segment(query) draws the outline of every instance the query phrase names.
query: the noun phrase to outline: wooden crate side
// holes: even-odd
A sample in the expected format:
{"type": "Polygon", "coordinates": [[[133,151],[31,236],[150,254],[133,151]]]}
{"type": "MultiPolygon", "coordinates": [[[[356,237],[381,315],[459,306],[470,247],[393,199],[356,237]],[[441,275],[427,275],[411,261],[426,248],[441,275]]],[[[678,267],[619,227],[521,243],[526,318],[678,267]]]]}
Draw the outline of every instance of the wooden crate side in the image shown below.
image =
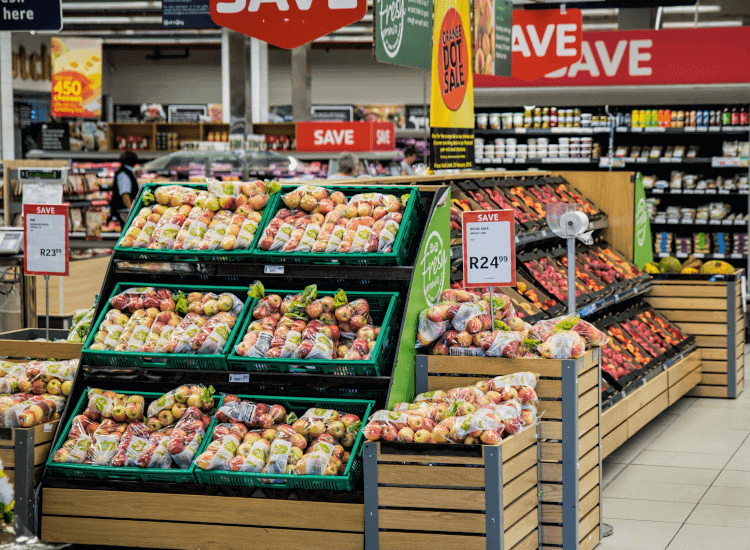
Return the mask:
{"type": "Polygon", "coordinates": [[[407,507],[433,509],[445,509],[448,502],[455,510],[466,510],[485,511],[485,496],[484,491],[447,489],[437,489],[406,487],[378,487],[378,497],[379,505],[393,507],[407,507]]]}
{"type": "Polygon", "coordinates": [[[728,398],[728,390],[726,386],[716,386],[698,385],[690,391],[687,395],[694,397],[703,397],[728,398]]]}
{"type": "Polygon", "coordinates": [[[528,491],[529,488],[537,485],[537,469],[535,465],[526,472],[507,484],[504,484],[503,489],[503,502],[512,502],[528,491]]]}
{"type": "MultiPolygon", "coordinates": [[[[669,312],[675,310],[706,311],[722,311],[726,312],[727,306],[726,299],[706,298],[705,299],[697,298],[657,297],[649,295],[645,299],[650,305],[668,316],[669,312]]],[[[670,297],[675,295],[666,295],[670,297]]]]}
{"type": "Polygon", "coordinates": [[[603,436],[608,434],[628,419],[628,403],[623,399],[602,413],[601,418],[601,428],[603,436]]]}
{"type": "Polygon", "coordinates": [[[705,322],[714,323],[726,323],[727,317],[726,311],[718,310],[667,310],[659,309],[659,313],[664,314],[671,322],[692,322],[698,319],[705,322]]]}
{"type": "MultiPolygon", "coordinates": [[[[51,446],[50,442],[35,446],[34,451],[34,466],[38,466],[44,464],[48,458],[51,446]]],[[[15,468],[16,464],[15,457],[15,449],[4,449],[0,451],[0,460],[2,460],[4,467],[11,468],[15,468]]]]}
{"type": "Polygon", "coordinates": [[[676,364],[671,367],[667,370],[668,378],[668,386],[673,386],[688,374],[694,370],[701,362],[701,350],[695,350],[676,364]]]}
{"type": "MultiPolygon", "coordinates": [[[[542,462],[540,465],[540,479],[545,482],[551,482],[558,483],[562,482],[562,463],[542,462]]],[[[598,449],[594,448],[579,460],[579,478],[586,474],[599,463],[598,458],[598,449]]]]}
{"type": "Polygon", "coordinates": [[[726,349],[727,345],[727,340],[726,336],[708,336],[696,335],[696,345],[700,348],[722,348],[726,349]]]}
{"type": "Polygon", "coordinates": [[[520,520],[505,530],[504,542],[507,547],[511,548],[522,541],[527,535],[539,527],[538,516],[538,512],[536,507],[520,520]]]}
{"type": "Polygon", "coordinates": [[[442,466],[410,465],[399,465],[383,464],[378,466],[378,484],[414,486],[449,487],[460,489],[467,488],[483,488],[485,479],[484,468],[469,468],[458,466],[442,466]]]}
{"type": "Polygon", "coordinates": [[[517,545],[513,546],[510,550],[537,550],[539,547],[538,543],[539,543],[538,529],[535,529],[530,533],[521,541],[517,545]]]}
{"type": "Polygon", "coordinates": [[[244,526],[211,525],[209,530],[204,523],[156,522],[119,519],[102,519],[43,515],[42,520],[42,540],[51,543],[72,543],[99,546],[103,541],[112,540],[113,533],[117,534],[117,544],[133,547],[181,549],[224,550],[242,540],[272,540],[275,547],[290,550],[304,550],[329,547],[334,539],[337,550],[361,550],[364,546],[364,533],[356,533],[250,527],[244,526]]]}
{"type": "Polygon", "coordinates": [[[727,348],[701,348],[702,358],[703,361],[712,360],[727,360],[727,348]]]}
{"type": "Polygon", "coordinates": [[[516,359],[476,357],[429,356],[428,367],[428,374],[446,374],[469,375],[486,379],[491,377],[520,372],[532,372],[539,373],[541,377],[560,377],[562,370],[562,362],[558,360],[538,359],[516,359]]]}
{"type": "Polygon", "coordinates": [[[639,412],[646,406],[654,400],[656,396],[667,391],[668,387],[668,376],[666,372],[663,372],[629,395],[626,400],[628,404],[628,415],[631,417],[639,412]]]}
{"type": "Polygon", "coordinates": [[[593,387],[597,386],[599,382],[599,373],[598,369],[593,369],[593,368],[579,376],[578,384],[579,388],[579,396],[584,394],[587,391],[593,387]]]}
{"type": "Polygon", "coordinates": [[[644,406],[641,410],[632,415],[627,421],[628,427],[628,438],[632,437],[649,422],[659,414],[665,410],[669,405],[668,393],[665,391],[656,397],[649,403],[644,406]]]}
{"type": "Polygon", "coordinates": [[[726,320],[722,323],[707,323],[679,322],[675,323],[678,328],[687,334],[713,336],[725,336],[727,333],[727,325],[726,320]]]}
{"type": "MultiPolygon", "coordinates": [[[[563,546],[563,527],[560,525],[553,525],[543,524],[541,528],[543,544],[548,545],[552,545],[563,546]]],[[[586,517],[579,521],[579,534],[582,533],[581,540],[585,539],[590,531],[599,524],[599,506],[597,506],[587,514],[586,517]]]]}
{"type": "Polygon", "coordinates": [[[706,298],[722,298],[727,296],[727,285],[721,283],[717,285],[691,284],[678,284],[662,285],[653,283],[650,291],[648,297],[669,297],[706,298]]]}
{"type": "Polygon", "coordinates": [[[511,526],[522,519],[528,512],[537,508],[538,502],[537,487],[535,485],[513,502],[504,505],[503,516],[503,521],[506,528],[511,526]]]}
{"type": "Polygon", "coordinates": [[[727,373],[727,361],[702,361],[702,369],[704,373],[727,373]]]}
{"type": "MultiPolygon", "coordinates": [[[[584,516],[600,503],[598,485],[579,499],[579,515],[584,516]]],[[[562,506],[558,504],[548,504],[544,503],[541,511],[542,519],[542,523],[563,523],[562,506]]]]}
{"type": "Polygon", "coordinates": [[[628,426],[626,421],[602,438],[602,458],[605,458],[627,441],[628,437],[628,426]]]}
{"type": "Polygon", "coordinates": [[[600,526],[597,526],[587,535],[581,541],[579,545],[579,550],[592,550],[599,544],[600,540],[600,526]]]}
{"type": "Polygon", "coordinates": [[[674,386],[670,387],[668,395],[669,402],[669,406],[674,404],[683,396],[699,384],[700,384],[703,376],[700,365],[674,386]]]}
{"type": "Polygon", "coordinates": [[[528,470],[531,467],[536,465],[537,461],[537,446],[531,446],[526,449],[508,461],[504,461],[502,467],[503,483],[506,484],[528,470]]]}
{"type": "Polygon", "coordinates": [[[486,530],[486,515],[468,512],[456,512],[445,510],[433,510],[429,511],[396,509],[379,509],[378,514],[378,521],[380,529],[405,529],[417,531],[427,531],[431,532],[451,529],[465,533],[485,534],[486,530]]]}

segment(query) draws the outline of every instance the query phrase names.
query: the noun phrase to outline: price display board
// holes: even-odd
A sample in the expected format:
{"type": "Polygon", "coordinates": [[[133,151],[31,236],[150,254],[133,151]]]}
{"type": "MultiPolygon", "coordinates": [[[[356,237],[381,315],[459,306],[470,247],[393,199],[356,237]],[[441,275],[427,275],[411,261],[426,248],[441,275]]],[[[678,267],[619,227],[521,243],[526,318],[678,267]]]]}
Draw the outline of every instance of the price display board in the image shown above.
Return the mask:
{"type": "Polygon", "coordinates": [[[498,210],[494,211],[462,212],[463,245],[463,263],[464,287],[468,288],[502,286],[516,286],[515,270],[515,253],[514,214],[512,210],[498,210]]]}
{"type": "Polygon", "coordinates": [[[24,275],[35,275],[68,276],[69,272],[68,223],[68,205],[53,205],[23,204],[24,222],[24,275]]]}

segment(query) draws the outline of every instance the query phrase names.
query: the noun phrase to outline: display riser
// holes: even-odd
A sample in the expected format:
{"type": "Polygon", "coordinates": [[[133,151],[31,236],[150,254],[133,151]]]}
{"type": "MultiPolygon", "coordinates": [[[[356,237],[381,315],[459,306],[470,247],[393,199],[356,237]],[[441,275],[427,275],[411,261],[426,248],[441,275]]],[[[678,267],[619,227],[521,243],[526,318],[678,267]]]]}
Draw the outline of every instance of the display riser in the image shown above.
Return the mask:
{"type": "Polygon", "coordinates": [[[601,386],[600,349],[593,349],[577,360],[512,359],[473,357],[417,356],[415,377],[417,391],[442,390],[474,384],[478,381],[502,375],[528,371],[541,374],[536,390],[540,400],[538,406],[541,427],[540,460],[542,543],[545,548],[563,547],[567,550],[588,550],[598,545],[601,519],[600,506],[601,469],[600,434],[601,386]]]}
{"type": "Polygon", "coordinates": [[[701,383],[702,369],[701,349],[695,349],[666,370],[657,375],[609,408],[601,414],[602,446],[602,457],[605,458],[613,452],[665,410],[674,404],[683,396],[701,383]]]}
{"type": "Polygon", "coordinates": [[[742,285],[745,270],[741,270],[732,275],[720,275],[712,277],[721,280],[709,281],[708,276],[660,275],[655,278],[647,300],[652,307],[656,308],[685,333],[695,335],[698,347],[702,352],[703,366],[701,383],[689,393],[692,397],[737,398],[744,390],[744,349],[745,339],[742,285]]]}
{"type": "Polygon", "coordinates": [[[327,548],[359,550],[364,549],[364,505],[360,503],[340,503],[190,494],[61,488],[49,487],[42,490],[41,538],[44,542],[95,545],[109,544],[127,547],[216,550],[240,547],[270,547],[294,550],[308,550],[312,548],[327,548]]]}
{"type": "Polygon", "coordinates": [[[369,442],[365,444],[364,456],[365,478],[366,550],[406,548],[426,550],[438,547],[480,550],[533,550],[539,548],[538,467],[538,447],[536,430],[532,427],[504,440],[497,446],[406,445],[369,442]]]}
{"type": "MultiPolygon", "coordinates": [[[[38,338],[44,339],[46,334],[45,328],[36,328],[34,329],[23,329],[0,333],[0,357],[6,357],[20,361],[31,358],[46,360],[50,359],[61,360],[80,359],[83,344],[54,341],[34,341],[38,338]]],[[[50,339],[65,339],[70,331],[63,329],[50,329],[50,339]]]]}

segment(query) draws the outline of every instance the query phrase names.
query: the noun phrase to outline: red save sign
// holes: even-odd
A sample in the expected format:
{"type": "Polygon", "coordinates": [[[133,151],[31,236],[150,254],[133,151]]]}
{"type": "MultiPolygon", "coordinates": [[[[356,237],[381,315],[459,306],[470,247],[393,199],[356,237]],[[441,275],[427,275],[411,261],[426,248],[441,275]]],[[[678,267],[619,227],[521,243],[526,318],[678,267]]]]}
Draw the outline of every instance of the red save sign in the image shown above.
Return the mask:
{"type": "Polygon", "coordinates": [[[514,10],[512,36],[512,77],[523,80],[530,81],[573,64],[581,58],[582,38],[582,18],[581,11],[577,9],[568,9],[564,14],[559,10],[514,10]]]}
{"type": "Polygon", "coordinates": [[[302,151],[331,151],[338,152],[349,151],[354,152],[372,150],[372,130],[371,123],[363,122],[297,122],[296,129],[297,150],[302,151]]]}
{"type": "Polygon", "coordinates": [[[281,48],[290,49],[303,45],[343,27],[356,22],[363,18],[367,10],[367,0],[210,0],[210,16],[216,24],[248,36],[254,37],[281,48]]]}
{"type": "Polygon", "coordinates": [[[395,148],[395,124],[392,122],[383,122],[374,122],[370,123],[372,127],[372,151],[393,151],[395,148]]]}
{"type": "Polygon", "coordinates": [[[68,223],[68,205],[51,205],[23,204],[24,228],[24,275],[35,275],[68,276],[69,272],[68,223]]]}
{"type": "Polygon", "coordinates": [[[490,211],[462,212],[463,253],[463,284],[465,288],[472,288],[516,285],[516,257],[514,227],[514,210],[496,210],[490,211]]]}

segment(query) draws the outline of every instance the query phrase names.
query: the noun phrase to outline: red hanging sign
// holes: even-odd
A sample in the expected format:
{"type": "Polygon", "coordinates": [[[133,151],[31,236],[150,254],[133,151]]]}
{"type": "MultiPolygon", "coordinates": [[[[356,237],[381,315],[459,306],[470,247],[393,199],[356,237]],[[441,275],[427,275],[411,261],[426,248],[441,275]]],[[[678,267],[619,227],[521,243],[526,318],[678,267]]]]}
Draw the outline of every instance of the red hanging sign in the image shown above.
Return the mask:
{"type": "Polygon", "coordinates": [[[392,122],[379,121],[370,123],[372,127],[372,151],[393,151],[395,148],[395,124],[392,122]]]}
{"type": "Polygon", "coordinates": [[[297,151],[304,152],[326,151],[331,152],[344,152],[391,151],[395,149],[395,125],[391,122],[298,122],[296,126],[297,151]]]}
{"type": "Polygon", "coordinates": [[[245,35],[257,38],[280,48],[291,49],[305,44],[350,24],[357,22],[365,16],[367,9],[367,0],[210,0],[210,12],[212,20],[217,24],[245,35]]]}

